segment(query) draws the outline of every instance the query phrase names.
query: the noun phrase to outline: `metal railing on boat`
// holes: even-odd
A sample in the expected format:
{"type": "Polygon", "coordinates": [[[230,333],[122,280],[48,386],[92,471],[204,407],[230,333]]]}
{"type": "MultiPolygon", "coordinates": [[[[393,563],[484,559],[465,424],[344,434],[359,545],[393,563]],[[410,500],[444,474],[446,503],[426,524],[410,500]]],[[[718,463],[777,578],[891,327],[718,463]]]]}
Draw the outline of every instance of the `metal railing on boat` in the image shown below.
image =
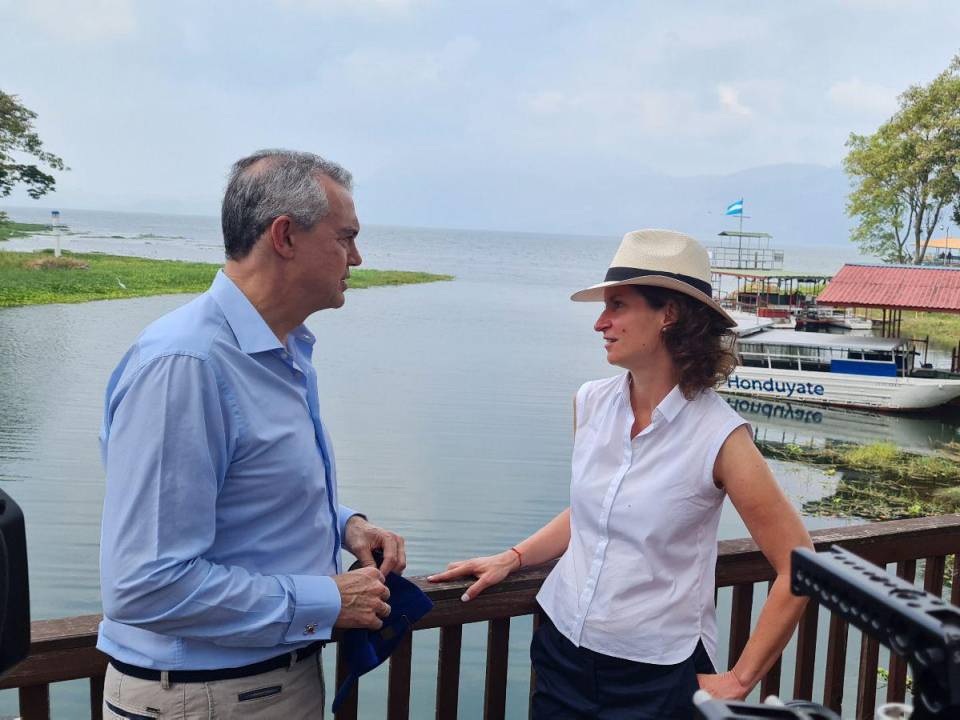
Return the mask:
{"type": "MultiPolygon", "coordinates": [[[[845,695],[855,704],[854,717],[872,718],[874,705],[883,700],[878,690],[878,669],[883,663],[887,681],[885,701],[903,701],[907,688],[906,666],[896,655],[881,663],[886,654],[877,644],[819,606],[810,603],[787,650],[761,681],[760,694],[816,700],[841,713],[845,695]],[[858,645],[858,660],[848,664],[848,649],[858,645]]],[[[436,608],[415,627],[416,631],[439,628],[435,706],[431,713],[440,720],[455,720],[458,714],[464,624],[487,623],[483,718],[506,718],[508,656],[512,618],[531,614],[538,621],[535,595],[551,566],[547,565],[523,570],[465,605],[459,600],[466,583],[449,583],[438,586],[416,579],[434,601],[436,608]]],[[[823,529],[812,533],[818,550],[838,544],[876,564],[895,567],[896,574],[960,605],[960,584],[952,581],[945,592],[945,578],[957,578],[960,543],[960,514],[823,529]]],[[[89,678],[91,718],[101,718],[102,686],[107,660],[95,647],[98,615],[33,622],[30,656],[0,681],[0,689],[18,688],[22,720],[44,720],[50,717],[50,683],[89,678]]],[[[773,577],[772,569],[751,539],[721,541],[716,572],[721,620],[727,652],[720,662],[733,662],[746,643],[755,613],[773,577]]],[[[411,633],[388,662],[386,717],[390,720],[409,718],[413,645],[419,634],[411,633]]],[[[337,720],[357,718],[357,691],[336,715],[337,720]]],[[[338,656],[336,685],[345,674],[338,656]]]]}

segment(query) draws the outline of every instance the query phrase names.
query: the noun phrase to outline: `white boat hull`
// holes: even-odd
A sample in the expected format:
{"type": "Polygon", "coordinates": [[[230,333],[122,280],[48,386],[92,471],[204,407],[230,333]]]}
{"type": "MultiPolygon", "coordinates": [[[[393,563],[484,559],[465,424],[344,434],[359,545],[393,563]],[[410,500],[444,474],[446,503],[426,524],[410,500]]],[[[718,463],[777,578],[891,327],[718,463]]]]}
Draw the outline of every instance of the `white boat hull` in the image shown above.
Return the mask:
{"type": "Polygon", "coordinates": [[[883,377],[838,373],[773,369],[757,367],[738,366],[728,379],[717,390],[724,393],[761,397],[775,400],[868,409],[895,411],[919,410],[938,406],[960,396],[960,380],[905,377],[883,377]]]}

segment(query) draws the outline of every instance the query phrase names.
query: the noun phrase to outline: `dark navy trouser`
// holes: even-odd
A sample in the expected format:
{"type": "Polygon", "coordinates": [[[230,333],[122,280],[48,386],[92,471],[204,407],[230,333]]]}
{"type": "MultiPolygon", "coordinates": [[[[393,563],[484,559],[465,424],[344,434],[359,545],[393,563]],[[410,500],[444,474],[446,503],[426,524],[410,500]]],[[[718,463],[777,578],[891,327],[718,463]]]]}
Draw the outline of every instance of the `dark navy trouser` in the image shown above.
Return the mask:
{"type": "Polygon", "coordinates": [[[715,672],[701,641],[690,658],[676,665],[657,665],[616,658],[575,646],[557,630],[546,615],[542,615],[543,621],[534,636],[531,646],[531,660],[537,674],[532,701],[534,720],[687,720],[693,717],[692,695],[699,688],[695,674],[715,672]]]}

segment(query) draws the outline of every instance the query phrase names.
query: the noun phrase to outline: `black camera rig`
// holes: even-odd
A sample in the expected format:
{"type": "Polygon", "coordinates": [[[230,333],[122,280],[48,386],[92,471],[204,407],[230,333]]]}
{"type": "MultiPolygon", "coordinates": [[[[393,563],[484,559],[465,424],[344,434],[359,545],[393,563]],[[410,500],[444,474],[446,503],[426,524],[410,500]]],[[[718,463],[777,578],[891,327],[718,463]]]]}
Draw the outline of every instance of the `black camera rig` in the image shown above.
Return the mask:
{"type": "Polygon", "coordinates": [[[0,675],[25,658],[28,654],[30,641],[30,625],[28,579],[25,528],[23,514],[19,507],[7,494],[0,490],[0,675]]]}
{"type": "MultiPolygon", "coordinates": [[[[914,708],[910,720],[953,719],[960,718],[960,608],[955,607],[841,548],[834,547],[819,554],[801,547],[792,552],[791,589],[795,595],[808,596],[905,659],[912,671],[914,708]]],[[[710,699],[698,703],[695,708],[703,720],[752,720],[759,718],[794,720],[839,720],[835,713],[814,703],[800,702],[775,705],[723,701],[710,699]]]]}

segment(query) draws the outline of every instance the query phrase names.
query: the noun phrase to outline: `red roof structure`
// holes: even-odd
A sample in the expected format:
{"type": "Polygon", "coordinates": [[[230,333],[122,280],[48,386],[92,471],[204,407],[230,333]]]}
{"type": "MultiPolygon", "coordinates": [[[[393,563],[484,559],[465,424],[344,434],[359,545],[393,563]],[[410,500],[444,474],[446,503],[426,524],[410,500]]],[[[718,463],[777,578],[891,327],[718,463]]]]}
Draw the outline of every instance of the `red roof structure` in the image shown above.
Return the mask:
{"type": "Polygon", "coordinates": [[[895,310],[909,310],[954,313],[960,313],[960,268],[905,265],[871,265],[845,264],[817,298],[817,304],[838,307],[880,308],[895,310]]]}

